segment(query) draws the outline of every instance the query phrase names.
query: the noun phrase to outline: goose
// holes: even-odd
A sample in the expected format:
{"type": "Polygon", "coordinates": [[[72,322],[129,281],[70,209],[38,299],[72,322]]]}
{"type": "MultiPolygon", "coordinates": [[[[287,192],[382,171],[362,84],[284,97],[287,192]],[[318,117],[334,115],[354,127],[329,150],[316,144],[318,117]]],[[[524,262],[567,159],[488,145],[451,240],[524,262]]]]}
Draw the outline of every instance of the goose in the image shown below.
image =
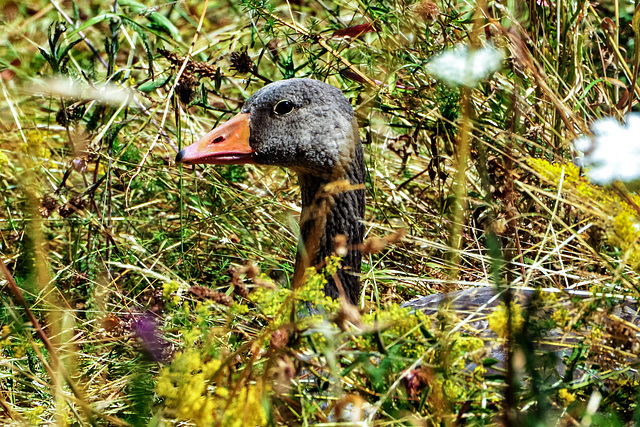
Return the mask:
{"type": "Polygon", "coordinates": [[[334,298],[343,297],[352,304],[357,304],[360,291],[361,247],[364,234],[363,220],[365,208],[365,167],[362,146],[352,106],[340,90],[329,84],[310,79],[296,78],[272,83],[259,90],[245,102],[239,114],[180,151],[176,157],[176,163],[189,164],[244,164],[273,165],[289,168],[297,174],[302,200],[300,220],[300,236],[294,269],[293,282],[294,288],[302,283],[305,270],[310,266],[320,267],[326,258],[336,252],[336,245],[346,249],[339,269],[325,286],[325,294],[334,298]]]}
{"type": "MultiPolygon", "coordinates": [[[[351,304],[357,304],[360,291],[361,248],[364,232],[363,219],[365,206],[365,167],[362,146],[352,106],[338,88],[312,79],[295,78],[269,84],[259,90],[247,100],[238,114],[227,122],[209,132],[177,154],[176,163],[191,164],[240,164],[275,165],[289,168],[297,174],[302,195],[302,209],[300,219],[300,236],[294,269],[293,285],[300,286],[306,267],[322,265],[326,257],[335,252],[337,235],[346,236],[346,251],[340,268],[325,286],[325,294],[334,298],[344,296],[351,304]]],[[[498,292],[492,287],[483,286],[442,294],[432,294],[407,302],[403,305],[433,314],[444,301],[456,310],[478,313],[494,307],[502,301],[498,292]]],[[[519,300],[526,304],[534,293],[533,289],[517,290],[519,300]]],[[[637,314],[624,313],[623,318],[638,324],[637,314]]]]}

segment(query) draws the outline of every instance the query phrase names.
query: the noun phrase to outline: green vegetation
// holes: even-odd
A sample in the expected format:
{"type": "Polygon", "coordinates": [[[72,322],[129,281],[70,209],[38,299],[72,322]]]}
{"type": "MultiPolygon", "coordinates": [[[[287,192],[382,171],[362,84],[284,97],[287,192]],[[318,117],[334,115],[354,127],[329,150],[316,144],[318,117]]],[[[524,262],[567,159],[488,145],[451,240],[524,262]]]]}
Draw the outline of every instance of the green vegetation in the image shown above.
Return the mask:
{"type": "Polygon", "coordinates": [[[640,14],[630,2],[591,3],[583,0],[474,2],[425,0],[416,2],[261,0],[139,3],[132,0],[56,2],[0,1],[0,130],[0,254],[5,268],[0,277],[0,423],[24,425],[196,425],[200,426],[307,425],[629,425],[640,423],[638,368],[640,345],[634,307],[620,304],[640,297],[640,198],[618,182],[604,187],[591,184],[574,162],[573,140],[588,134],[591,122],[608,115],[620,120],[639,107],[640,14]],[[323,284],[341,260],[333,256],[322,271],[308,270],[303,288],[291,290],[300,201],[295,176],[284,169],[252,166],[190,167],[174,165],[176,151],[231,117],[248,96],[271,81],[306,76],[340,87],[354,106],[365,146],[368,175],[363,294],[358,308],[323,296],[323,284]],[[430,59],[461,44],[473,52],[492,46],[505,57],[501,69],[467,86],[446,85],[429,66],[430,59]],[[483,308],[479,296],[470,311],[446,303],[425,312],[400,306],[418,296],[472,288],[479,284],[500,290],[496,303],[483,308]],[[543,290],[518,300],[517,286],[543,290]]]}

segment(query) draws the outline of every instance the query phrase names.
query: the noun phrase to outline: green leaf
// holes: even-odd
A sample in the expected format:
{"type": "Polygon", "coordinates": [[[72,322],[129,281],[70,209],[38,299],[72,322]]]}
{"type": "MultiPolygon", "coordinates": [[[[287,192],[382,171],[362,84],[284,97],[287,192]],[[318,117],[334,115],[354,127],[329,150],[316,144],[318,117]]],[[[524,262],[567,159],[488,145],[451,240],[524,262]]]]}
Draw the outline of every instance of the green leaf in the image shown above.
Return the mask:
{"type": "Polygon", "coordinates": [[[151,79],[155,78],[154,77],[153,66],[153,54],[150,46],[148,33],[139,25],[132,21],[126,20],[123,22],[126,27],[131,28],[138,34],[145,49],[147,55],[148,65],[148,74],[151,79]]]}
{"type": "Polygon", "coordinates": [[[80,38],[77,39],[71,42],[66,46],[63,48],[59,55],[59,58],[63,58],[68,55],[69,51],[77,44],[81,42],[83,40],[80,38]]]}
{"type": "Polygon", "coordinates": [[[113,13],[103,13],[105,14],[98,15],[85,21],[82,25],[72,31],[68,35],[68,37],[72,37],[76,35],[80,32],[90,27],[109,19],[115,18],[119,19],[122,18],[118,15],[113,13]]]}
{"type": "Polygon", "coordinates": [[[171,76],[170,74],[166,79],[162,80],[156,80],[152,79],[143,83],[136,88],[141,91],[146,93],[150,92],[167,84],[168,80],[172,77],[171,76]]]}

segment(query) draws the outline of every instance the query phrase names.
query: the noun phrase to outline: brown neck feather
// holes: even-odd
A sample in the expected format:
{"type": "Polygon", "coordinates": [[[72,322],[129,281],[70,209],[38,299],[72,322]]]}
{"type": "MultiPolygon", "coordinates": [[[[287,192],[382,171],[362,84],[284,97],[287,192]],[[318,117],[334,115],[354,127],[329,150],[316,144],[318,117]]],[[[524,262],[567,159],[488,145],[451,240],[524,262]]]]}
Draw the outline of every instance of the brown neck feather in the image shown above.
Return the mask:
{"type": "Polygon", "coordinates": [[[347,252],[342,261],[342,266],[337,273],[325,286],[325,294],[335,298],[341,296],[340,287],[348,301],[356,305],[360,290],[359,274],[361,267],[361,254],[360,247],[363,241],[364,227],[361,221],[364,216],[365,204],[365,171],[362,147],[358,142],[351,163],[345,173],[330,180],[309,174],[298,174],[302,195],[302,210],[300,224],[301,238],[296,259],[294,278],[294,286],[300,286],[303,280],[304,272],[308,266],[323,267],[326,257],[335,253],[335,238],[339,235],[345,235],[347,252]]]}

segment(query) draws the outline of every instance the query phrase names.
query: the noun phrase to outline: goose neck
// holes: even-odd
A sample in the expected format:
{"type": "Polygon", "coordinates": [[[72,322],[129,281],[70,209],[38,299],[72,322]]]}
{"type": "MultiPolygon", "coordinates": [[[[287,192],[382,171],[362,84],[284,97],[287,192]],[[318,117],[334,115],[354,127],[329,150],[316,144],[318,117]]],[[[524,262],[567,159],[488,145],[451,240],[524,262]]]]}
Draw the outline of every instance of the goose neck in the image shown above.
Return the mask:
{"type": "Polygon", "coordinates": [[[348,300],[353,303],[357,303],[360,287],[359,278],[361,259],[360,245],[363,239],[364,227],[361,221],[364,215],[365,203],[365,193],[364,188],[365,174],[362,147],[358,144],[354,157],[346,172],[329,179],[309,174],[298,174],[302,195],[302,209],[300,223],[301,239],[299,244],[294,277],[294,285],[300,285],[307,267],[311,266],[322,267],[327,257],[335,253],[337,235],[344,235],[346,239],[346,253],[343,257],[341,266],[334,278],[329,278],[325,288],[325,294],[335,298],[340,296],[339,286],[343,289],[348,300]]]}

